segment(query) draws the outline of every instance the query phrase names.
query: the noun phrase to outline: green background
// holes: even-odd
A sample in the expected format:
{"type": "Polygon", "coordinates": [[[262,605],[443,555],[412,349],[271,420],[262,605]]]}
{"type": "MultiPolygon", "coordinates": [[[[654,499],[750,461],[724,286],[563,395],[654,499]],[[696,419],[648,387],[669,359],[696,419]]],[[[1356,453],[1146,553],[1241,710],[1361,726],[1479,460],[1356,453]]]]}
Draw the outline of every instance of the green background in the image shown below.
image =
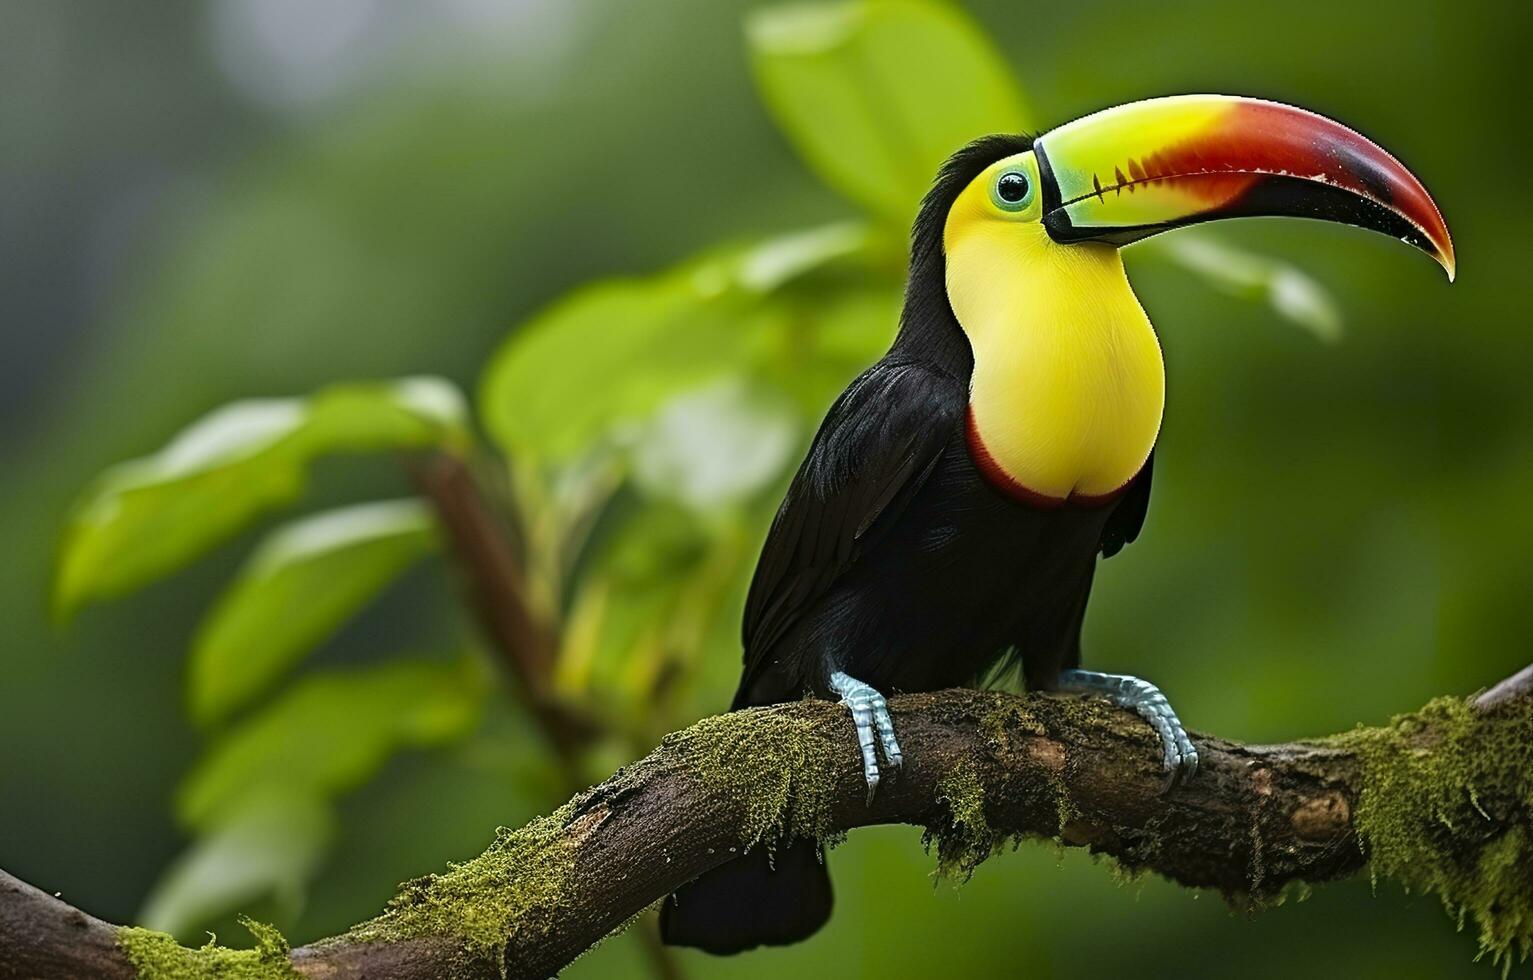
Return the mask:
{"type": "MultiPolygon", "coordinates": [[[[304,20],[302,3],[21,3],[0,8],[0,318],[6,337],[0,363],[0,624],[0,866],[110,920],[131,921],[157,875],[186,843],[170,816],[174,787],[203,744],[183,705],[187,638],[254,535],[183,574],[54,629],[47,615],[52,558],[69,504],[104,463],[152,451],[189,419],[235,397],[300,393],[335,379],[440,373],[470,389],[506,330],[567,289],[598,276],[655,272],[721,240],[755,237],[855,213],[805,169],[758,103],[741,38],[743,5],[719,0],[561,3],[336,4],[321,24],[304,20]]],[[[1136,97],[1187,91],[1238,92],[1298,103],[1354,124],[1404,159],[1432,189],[1455,233],[1461,278],[1451,289],[1423,256],[1344,228],[1266,222],[1229,227],[1229,240],[1293,260],[1337,295],[1348,331],[1331,345],[1149,258],[1127,261],[1165,347],[1170,389],[1150,519],[1141,541],[1104,566],[1088,625],[1088,661],[1154,678],[1193,727],[1260,742],[1340,730],[1489,683],[1525,664],[1533,435],[1533,295],[1526,283],[1530,114],[1524,99],[1530,14],[1511,3],[1021,4],[976,1],[966,6],[1006,54],[1045,126],[1136,97]]],[[[804,946],[729,960],[684,959],[695,976],[775,976],[792,969],[849,975],[1244,976],[1490,976],[1435,900],[1356,880],[1256,916],[1152,879],[1123,885],[1084,855],[1033,843],[986,864],[964,888],[933,882],[914,830],[863,830],[832,855],[839,907],[830,928],[804,946]]],[[[337,848],[298,914],[279,922],[296,943],[339,929],[376,909],[400,880],[480,850],[495,824],[518,824],[547,805],[526,779],[528,743],[505,716],[482,739],[394,760],[380,779],[342,801],[337,848]]],[[[321,652],[320,662],[354,663],[468,634],[439,563],[412,571],[321,652]]],[[[306,503],[401,495],[408,486],[388,459],[324,461],[306,503]]],[[[636,944],[618,939],[578,963],[570,976],[642,975],[636,944]]]]}

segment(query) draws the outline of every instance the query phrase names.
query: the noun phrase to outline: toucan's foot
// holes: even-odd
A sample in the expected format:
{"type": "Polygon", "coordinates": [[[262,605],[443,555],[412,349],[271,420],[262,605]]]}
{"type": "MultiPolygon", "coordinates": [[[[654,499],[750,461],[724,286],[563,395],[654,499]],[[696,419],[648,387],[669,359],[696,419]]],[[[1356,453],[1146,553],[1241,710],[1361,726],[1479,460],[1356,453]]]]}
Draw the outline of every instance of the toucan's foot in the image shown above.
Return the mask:
{"type": "Polygon", "coordinates": [[[1133,710],[1146,720],[1161,740],[1163,751],[1163,769],[1171,775],[1173,781],[1191,778],[1198,768],[1198,754],[1182,724],[1163,693],[1155,685],[1136,677],[1075,669],[1061,672],[1057,681],[1061,691],[1104,695],[1115,704],[1133,710]]]}
{"type": "Polygon", "coordinates": [[[871,686],[838,670],[829,677],[830,690],[841,696],[841,703],[848,707],[852,715],[862,755],[867,786],[867,801],[871,804],[880,779],[878,752],[880,748],[888,764],[897,770],[902,764],[903,759],[885,697],[871,686]]]}

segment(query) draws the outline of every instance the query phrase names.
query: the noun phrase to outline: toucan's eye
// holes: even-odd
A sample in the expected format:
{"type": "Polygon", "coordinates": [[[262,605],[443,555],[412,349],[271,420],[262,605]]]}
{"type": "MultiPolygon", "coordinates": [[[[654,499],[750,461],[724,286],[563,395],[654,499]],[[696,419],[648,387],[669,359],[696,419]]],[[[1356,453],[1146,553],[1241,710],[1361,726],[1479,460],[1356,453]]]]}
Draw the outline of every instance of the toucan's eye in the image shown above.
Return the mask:
{"type": "Polygon", "coordinates": [[[1006,211],[1022,211],[1028,204],[1030,199],[1031,185],[1025,173],[1010,170],[1004,172],[997,177],[993,187],[993,199],[997,206],[1006,211]]]}

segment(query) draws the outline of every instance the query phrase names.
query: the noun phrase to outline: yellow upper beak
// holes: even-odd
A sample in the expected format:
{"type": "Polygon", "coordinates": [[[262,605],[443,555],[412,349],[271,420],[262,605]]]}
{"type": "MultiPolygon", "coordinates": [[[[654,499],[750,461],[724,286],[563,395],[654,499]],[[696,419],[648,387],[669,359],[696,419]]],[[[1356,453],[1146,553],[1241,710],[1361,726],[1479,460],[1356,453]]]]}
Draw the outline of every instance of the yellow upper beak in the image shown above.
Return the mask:
{"type": "Polygon", "coordinates": [[[1098,112],[1046,133],[1033,144],[1040,166],[1045,227],[1056,242],[1096,241],[1122,245],[1167,229],[1203,221],[1242,216],[1297,216],[1328,220],[1381,231],[1428,252],[1445,268],[1451,281],[1456,271],[1452,241],[1441,213],[1420,181],[1385,150],[1340,123],[1295,107],[1255,99],[1214,95],[1189,95],[1146,100],[1098,112]]]}

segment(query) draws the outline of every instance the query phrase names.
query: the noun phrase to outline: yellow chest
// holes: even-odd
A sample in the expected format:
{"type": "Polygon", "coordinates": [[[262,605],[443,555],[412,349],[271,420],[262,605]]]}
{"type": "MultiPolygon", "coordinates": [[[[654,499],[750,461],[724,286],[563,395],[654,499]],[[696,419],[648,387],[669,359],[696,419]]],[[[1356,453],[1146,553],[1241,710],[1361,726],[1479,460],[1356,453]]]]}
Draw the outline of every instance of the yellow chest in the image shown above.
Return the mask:
{"type": "Polygon", "coordinates": [[[986,478],[1023,499],[1042,504],[1110,499],[1141,470],[1156,442],[1164,406],[1164,369],[1158,340],[1126,277],[1116,250],[1086,244],[1064,248],[982,240],[984,236],[971,236],[948,253],[948,290],[953,309],[970,341],[974,357],[969,410],[969,447],[986,478]]]}

